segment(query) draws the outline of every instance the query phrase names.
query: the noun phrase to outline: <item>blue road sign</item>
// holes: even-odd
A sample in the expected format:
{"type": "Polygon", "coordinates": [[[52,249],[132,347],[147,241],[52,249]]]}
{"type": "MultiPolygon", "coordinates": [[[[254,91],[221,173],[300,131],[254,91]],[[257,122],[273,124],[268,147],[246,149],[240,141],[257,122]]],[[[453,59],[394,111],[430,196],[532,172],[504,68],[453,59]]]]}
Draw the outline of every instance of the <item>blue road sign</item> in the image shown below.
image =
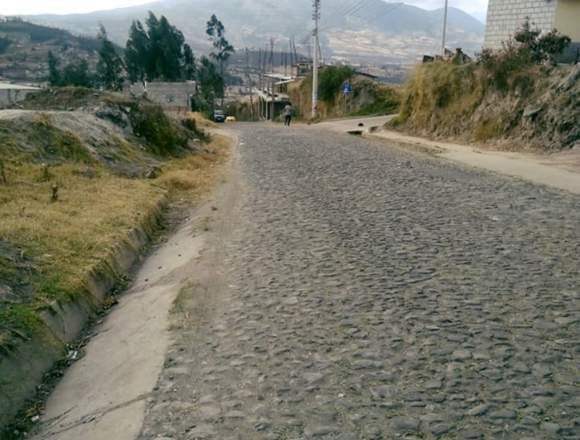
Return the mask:
{"type": "Polygon", "coordinates": [[[346,81],[343,85],[343,94],[347,95],[351,93],[353,91],[351,83],[348,81],[346,81]]]}

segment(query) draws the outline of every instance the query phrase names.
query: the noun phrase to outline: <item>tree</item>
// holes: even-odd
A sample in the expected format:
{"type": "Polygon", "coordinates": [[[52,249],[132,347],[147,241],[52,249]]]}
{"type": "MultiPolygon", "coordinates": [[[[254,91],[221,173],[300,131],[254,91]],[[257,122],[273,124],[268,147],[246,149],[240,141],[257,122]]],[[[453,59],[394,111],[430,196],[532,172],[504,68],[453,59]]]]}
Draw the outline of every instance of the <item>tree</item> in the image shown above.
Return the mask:
{"type": "Polygon", "coordinates": [[[88,62],[85,59],[76,61],[69,64],[63,68],[60,85],[65,86],[85,87],[89,88],[93,86],[93,81],[90,74],[88,62]]]}
{"type": "Polygon", "coordinates": [[[182,67],[183,75],[183,79],[188,80],[194,80],[196,76],[196,62],[195,57],[191,48],[188,44],[184,44],[183,51],[183,69],[182,67]]]}
{"type": "Polygon", "coordinates": [[[124,71],[124,64],[122,59],[119,55],[113,43],[108,38],[105,28],[101,25],[98,37],[101,44],[98,54],[99,54],[99,59],[97,65],[97,82],[106,89],[120,91],[123,89],[123,85],[124,79],[123,75],[124,71]]]}
{"type": "Polygon", "coordinates": [[[148,35],[140,21],[133,21],[130,29],[129,38],[126,45],[125,56],[125,61],[129,80],[133,83],[140,81],[145,85],[145,81],[149,80],[150,48],[150,43],[148,35]]]}
{"type": "Polygon", "coordinates": [[[129,78],[133,82],[140,81],[144,82],[159,79],[167,81],[178,81],[193,74],[195,62],[191,48],[185,44],[184,35],[163,16],[158,19],[151,11],[146,21],[146,28],[138,21],[133,22],[130,31],[130,35],[126,47],[126,62],[129,78]],[[188,72],[183,71],[187,68],[188,72]]]}
{"type": "Polygon", "coordinates": [[[216,97],[219,97],[223,90],[224,86],[224,81],[215,64],[208,58],[204,56],[201,59],[197,77],[198,77],[200,95],[205,104],[205,106],[212,110],[215,108],[215,101],[216,97]]]}
{"type": "Polygon", "coordinates": [[[160,77],[167,81],[176,81],[182,78],[183,53],[184,39],[182,32],[170,24],[166,17],[162,16],[158,23],[158,28],[156,34],[158,38],[156,42],[158,45],[158,70],[160,77]]]}
{"type": "Polygon", "coordinates": [[[51,86],[59,86],[61,82],[61,75],[59,69],[60,62],[56,56],[54,55],[52,51],[48,51],[48,64],[49,74],[48,81],[51,86]]]}
{"type": "Polygon", "coordinates": [[[220,92],[222,103],[221,102],[223,108],[225,90],[225,83],[223,79],[225,75],[225,64],[235,51],[234,47],[231,45],[225,37],[226,32],[223,23],[219,20],[215,14],[214,14],[207,23],[206,32],[215,50],[209,55],[218,63],[223,86],[220,92]]]}

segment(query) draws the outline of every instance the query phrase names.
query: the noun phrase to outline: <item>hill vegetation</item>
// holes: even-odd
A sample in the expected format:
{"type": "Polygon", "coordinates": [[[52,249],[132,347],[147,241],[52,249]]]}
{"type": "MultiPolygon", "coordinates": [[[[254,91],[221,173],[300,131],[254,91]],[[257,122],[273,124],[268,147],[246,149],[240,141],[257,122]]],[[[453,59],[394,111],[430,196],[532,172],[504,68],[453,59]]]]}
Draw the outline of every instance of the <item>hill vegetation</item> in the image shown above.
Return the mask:
{"type": "Polygon", "coordinates": [[[62,58],[79,60],[85,62],[89,65],[95,65],[97,58],[97,52],[101,43],[95,38],[76,36],[65,30],[30,23],[18,18],[12,18],[0,22],[0,76],[9,80],[29,82],[39,82],[48,77],[48,70],[47,61],[49,51],[53,52],[62,58]]]}
{"type": "Polygon", "coordinates": [[[404,90],[400,114],[393,122],[393,126],[409,132],[423,135],[461,139],[474,142],[500,144],[507,149],[529,149],[552,151],[575,147],[580,143],[580,106],[580,66],[557,66],[553,60],[569,44],[569,39],[555,32],[543,35],[526,24],[511,42],[502,51],[484,51],[477,61],[464,64],[455,64],[453,60],[422,65],[417,68],[404,90]]]}
{"type": "MultiPolygon", "coordinates": [[[[357,74],[355,70],[349,66],[328,66],[321,70],[319,81],[319,113],[321,119],[336,117],[382,115],[395,113],[398,111],[400,102],[399,91],[397,87],[380,83],[365,75],[357,74]],[[343,86],[347,81],[351,84],[352,92],[347,98],[343,93],[343,86]]],[[[300,83],[291,86],[289,90],[289,96],[296,109],[298,118],[309,119],[312,105],[312,76],[306,78],[300,83]]]]}
{"type": "Polygon", "coordinates": [[[138,254],[135,237],[151,239],[162,226],[162,211],[168,202],[193,200],[207,190],[217,176],[217,166],[226,158],[226,142],[220,138],[211,139],[197,127],[196,120],[190,115],[181,119],[165,114],[160,107],[144,99],[134,99],[116,94],[76,88],[62,88],[30,96],[20,109],[0,111],[0,281],[0,438],[19,438],[26,428],[38,407],[25,405],[26,401],[33,398],[44,373],[56,362],[66,362],[66,342],[53,325],[51,319],[63,320],[63,310],[79,310],[80,327],[115,299],[95,297],[95,285],[122,286],[125,275],[116,260],[121,248],[138,254]],[[24,405],[26,410],[17,425],[10,424],[15,412],[24,405]]]}

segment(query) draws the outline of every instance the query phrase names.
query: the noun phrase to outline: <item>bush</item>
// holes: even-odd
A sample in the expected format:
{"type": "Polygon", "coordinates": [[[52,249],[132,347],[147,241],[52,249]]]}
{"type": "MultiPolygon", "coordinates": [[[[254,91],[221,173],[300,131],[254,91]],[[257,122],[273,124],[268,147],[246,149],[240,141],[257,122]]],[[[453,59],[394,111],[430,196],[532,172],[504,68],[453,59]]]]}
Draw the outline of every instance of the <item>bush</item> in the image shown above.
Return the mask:
{"type": "Polygon", "coordinates": [[[529,51],[520,49],[511,43],[507,43],[502,50],[498,51],[484,50],[480,56],[478,62],[484,69],[487,74],[489,85],[494,87],[501,92],[507,92],[510,87],[510,80],[515,72],[519,72],[532,65],[532,61],[529,51]]]}
{"type": "Polygon", "coordinates": [[[555,29],[546,34],[542,35],[542,31],[538,28],[532,28],[529,19],[527,19],[515,35],[514,39],[519,45],[518,50],[521,52],[526,52],[530,60],[539,64],[548,61],[554,63],[556,56],[562,54],[565,49],[570,45],[571,39],[567,36],[561,34],[555,29]]]}
{"type": "Polygon", "coordinates": [[[401,101],[399,91],[390,87],[384,86],[368,81],[367,83],[370,90],[369,90],[372,97],[372,102],[353,112],[352,115],[358,116],[391,114],[395,113],[399,110],[401,101]]]}
{"type": "Polygon", "coordinates": [[[323,69],[320,74],[319,89],[319,95],[320,99],[326,102],[332,102],[336,96],[344,82],[349,79],[354,75],[354,70],[349,66],[343,66],[339,67],[331,66],[323,69]]]}
{"type": "Polygon", "coordinates": [[[193,133],[194,136],[205,142],[209,141],[210,137],[204,130],[199,128],[196,120],[192,117],[187,117],[189,118],[182,119],[181,123],[184,128],[193,133]]]}
{"type": "Polygon", "coordinates": [[[153,153],[164,156],[175,155],[188,145],[188,137],[165,113],[160,105],[149,103],[140,103],[133,106],[130,115],[131,121],[135,135],[144,138],[149,145],[153,153]]]}

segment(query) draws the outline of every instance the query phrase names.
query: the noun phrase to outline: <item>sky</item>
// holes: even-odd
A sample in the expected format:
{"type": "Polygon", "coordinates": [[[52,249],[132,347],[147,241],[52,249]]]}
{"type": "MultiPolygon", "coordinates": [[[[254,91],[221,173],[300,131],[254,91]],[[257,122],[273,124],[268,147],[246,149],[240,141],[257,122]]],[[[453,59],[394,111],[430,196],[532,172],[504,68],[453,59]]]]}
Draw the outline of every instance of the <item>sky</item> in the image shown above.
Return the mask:
{"type": "MultiPolygon", "coordinates": [[[[459,8],[475,16],[482,21],[485,19],[487,11],[488,0],[449,0],[450,7],[451,6],[459,8]]],[[[401,0],[407,3],[427,9],[437,9],[444,6],[444,0],[401,0]]]]}
{"type": "MultiPolygon", "coordinates": [[[[86,12],[130,6],[141,4],[149,3],[153,0],[53,0],[49,1],[45,0],[1,0],[0,5],[0,15],[21,15],[47,13],[53,13],[57,14],[86,12]]],[[[488,0],[450,0],[450,5],[460,8],[482,20],[485,18],[488,0]]],[[[404,2],[428,9],[435,9],[444,6],[444,0],[403,0],[404,2]]]]}

